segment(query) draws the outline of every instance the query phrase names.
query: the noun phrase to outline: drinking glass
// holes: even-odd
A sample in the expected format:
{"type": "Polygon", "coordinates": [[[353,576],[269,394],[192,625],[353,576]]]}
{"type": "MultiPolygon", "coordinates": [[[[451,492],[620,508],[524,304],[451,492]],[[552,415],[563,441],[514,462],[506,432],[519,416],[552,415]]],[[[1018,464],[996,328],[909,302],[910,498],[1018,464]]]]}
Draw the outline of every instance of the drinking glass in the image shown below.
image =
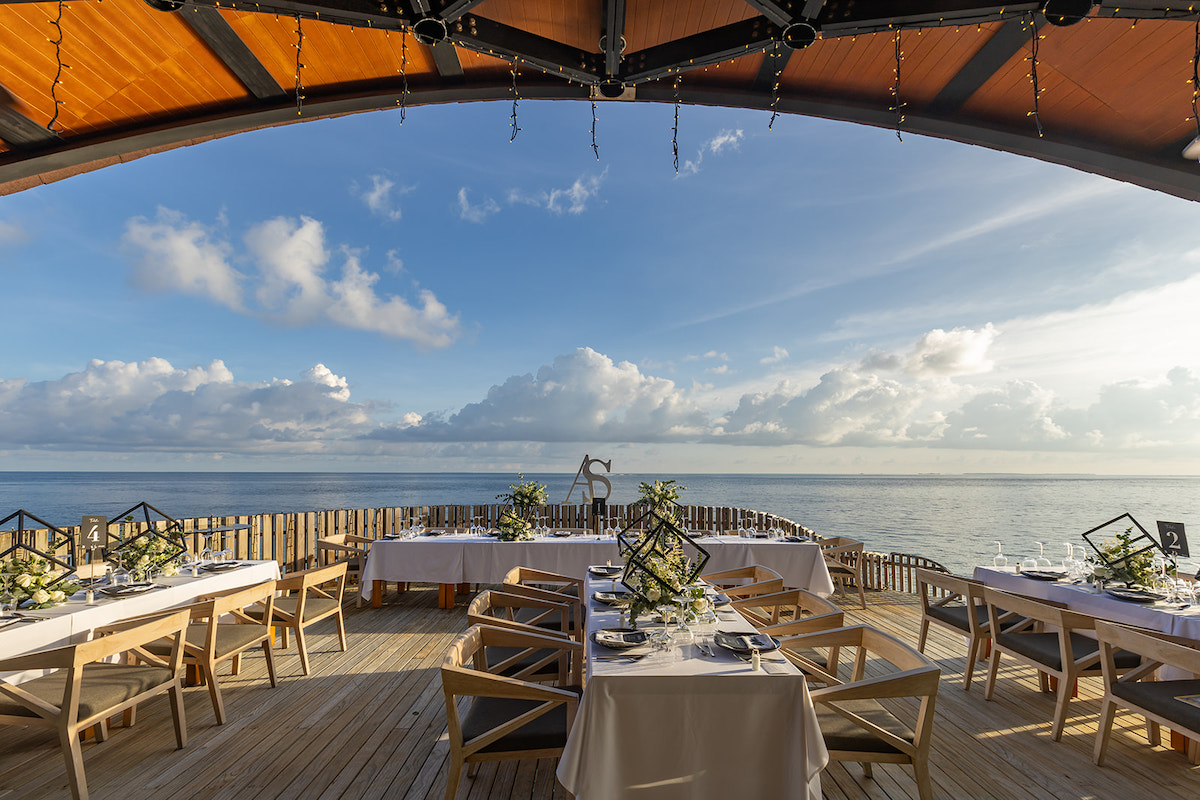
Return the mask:
{"type": "Polygon", "coordinates": [[[1052,565],[1050,559],[1045,556],[1044,551],[1045,544],[1042,542],[1036,542],[1039,548],[1039,554],[1036,560],[1036,569],[1049,569],[1052,565]]]}
{"type": "Polygon", "coordinates": [[[998,540],[993,543],[997,545],[997,555],[993,557],[994,566],[998,569],[1006,568],[1008,561],[1002,552],[1002,543],[998,540]]]}
{"type": "Polygon", "coordinates": [[[16,602],[15,596],[11,590],[16,578],[16,574],[6,573],[0,573],[0,618],[10,618],[15,616],[16,602]]]}
{"type": "Polygon", "coordinates": [[[1031,555],[1028,556],[1020,562],[1021,570],[1024,571],[1035,570],[1039,569],[1039,563],[1037,559],[1031,555]]]}

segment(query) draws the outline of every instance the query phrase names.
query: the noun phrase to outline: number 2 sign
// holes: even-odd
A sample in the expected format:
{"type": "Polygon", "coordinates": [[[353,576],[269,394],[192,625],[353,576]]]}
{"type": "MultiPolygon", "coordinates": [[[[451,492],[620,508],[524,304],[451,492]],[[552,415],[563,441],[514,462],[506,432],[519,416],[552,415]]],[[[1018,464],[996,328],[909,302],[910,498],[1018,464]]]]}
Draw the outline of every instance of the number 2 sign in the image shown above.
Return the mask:
{"type": "Polygon", "coordinates": [[[108,522],[105,516],[83,515],[81,528],[82,542],[82,549],[94,553],[99,550],[107,549],[108,544],[108,522]]]}
{"type": "Polygon", "coordinates": [[[1156,521],[1164,553],[1168,555],[1174,555],[1186,558],[1190,557],[1185,531],[1183,523],[1156,521]]]}

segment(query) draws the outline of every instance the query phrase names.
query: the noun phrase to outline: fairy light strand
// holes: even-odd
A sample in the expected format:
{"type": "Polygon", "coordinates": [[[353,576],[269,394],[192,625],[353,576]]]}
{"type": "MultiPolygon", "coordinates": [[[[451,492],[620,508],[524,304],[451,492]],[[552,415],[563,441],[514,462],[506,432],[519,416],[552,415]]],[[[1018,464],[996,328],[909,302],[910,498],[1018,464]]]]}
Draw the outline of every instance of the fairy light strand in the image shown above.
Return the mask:
{"type": "Polygon", "coordinates": [[[888,109],[895,114],[896,126],[895,132],[898,140],[903,142],[902,133],[902,126],[905,120],[904,109],[908,103],[901,101],[901,71],[903,56],[901,32],[901,28],[896,28],[893,36],[895,65],[894,66],[894,80],[892,91],[893,105],[888,109]]]}
{"type": "Polygon", "coordinates": [[[771,115],[768,126],[768,130],[773,130],[773,124],[778,116],[778,106],[780,98],[780,93],[779,93],[784,62],[780,53],[780,43],[776,42],[770,57],[776,60],[776,69],[772,88],[771,115]]]}
{"type": "Polygon", "coordinates": [[[56,30],[57,38],[50,40],[54,45],[57,68],[51,87],[50,92],[54,106],[53,115],[46,127],[48,131],[56,136],[60,136],[60,131],[54,128],[60,113],[60,106],[64,103],[57,98],[57,87],[61,82],[62,73],[66,66],[61,59],[61,47],[63,40],[63,33],[61,25],[62,14],[65,5],[63,0],[59,0],[57,4],[57,14],[55,18],[48,21],[56,30]]]}
{"type": "Polygon", "coordinates": [[[1196,125],[1197,133],[1197,138],[1200,138],[1200,15],[1195,19],[1194,42],[1194,53],[1192,61],[1192,109],[1193,113],[1192,118],[1196,125]]]}
{"type": "Polygon", "coordinates": [[[407,100],[409,91],[406,71],[407,65],[407,34],[402,31],[401,34],[402,41],[401,52],[401,62],[402,92],[399,104],[400,108],[400,125],[404,124],[406,113],[407,100]]]}
{"type": "Polygon", "coordinates": [[[512,80],[511,91],[513,99],[512,111],[510,115],[510,124],[511,130],[510,143],[514,141],[521,129],[518,125],[518,116],[519,96],[517,84],[516,60],[511,63],[510,71],[512,80]]]}
{"type": "Polygon", "coordinates": [[[674,82],[674,117],[672,141],[673,161],[675,173],[678,176],[679,168],[678,132],[680,100],[679,99],[679,91],[681,80],[681,76],[677,75],[674,82]]]}
{"type": "Polygon", "coordinates": [[[1031,69],[1029,74],[1033,89],[1033,110],[1027,114],[1033,117],[1039,138],[1043,138],[1044,134],[1043,127],[1040,119],[1039,98],[1042,90],[1039,85],[1038,72],[1038,53],[1040,36],[1037,27],[1036,16],[1032,12],[1028,16],[1028,22],[1031,32],[1031,69]]]}
{"type": "Polygon", "coordinates": [[[302,53],[303,37],[301,17],[298,13],[295,18],[297,27],[295,31],[297,38],[295,46],[296,51],[295,72],[295,92],[297,111],[298,116],[302,115],[302,111],[304,98],[302,76],[302,72],[303,64],[301,60],[302,53]]]}
{"type": "Polygon", "coordinates": [[[591,125],[591,146],[598,162],[600,159],[598,145],[596,137],[597,115],[597,105],[594,97],[591,101],[591,110],[592,114],[591,125]]]}

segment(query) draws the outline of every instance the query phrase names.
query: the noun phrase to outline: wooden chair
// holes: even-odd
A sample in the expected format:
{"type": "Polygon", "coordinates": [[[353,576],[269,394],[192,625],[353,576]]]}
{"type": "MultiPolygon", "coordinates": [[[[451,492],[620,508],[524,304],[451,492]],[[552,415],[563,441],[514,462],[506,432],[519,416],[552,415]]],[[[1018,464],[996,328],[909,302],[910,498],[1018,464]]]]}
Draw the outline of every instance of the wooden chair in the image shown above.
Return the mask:
{"type": "MultiPolygon", "coordinates": [[[[828,657],[822,657],[816,651],[794,646],[795,638],[804,634],[844,627],[844,612],[827,600],[804,590],[790,589],[785,591],[733,601],[731,605],[761,632],[781,639],[781,653],[803,670],[803,662],[811,661],[836,676],[838,671],[839,651],[837,647],[829,648],[828,657]]],[[[815,676],[809,675],[810,679],[816,680],[815,676]]]]}
{"type": "MultiPolygon", "coordinates": [[[[1011,594],[989,587],[984,587],[984,597],[988,610],[992,634],[992,647],[985,693],[985,700],[992,700],[1001,653],[1034,667],[1038,671],[1040,688],[1044,692],[1050,691],[1049,677],[1057,679],[1057,700],[1052,723],[1052,740],[1060,740],[1065,723],[1067,710],[1077,678],[1084,676],[1097,676],[1101,674],[1099,645],[1096,640],[1084,635],[1081,631],[1095,631],[1096,621],[1094,617],[1026,597],[1011,594]],[[1003,628],[1005,616],[1009,611],[1025,619],[1003,628]]],[[[1142,659],[1134,653],[1121,651],[1114,654],[1114,669],[1122,673],[1137,667],[1142,659]]]]}
{"type": "Polygon", "coordinates": [[[720,588],[723,594],[734,600],[784,591],[782,575],[772,569],[759,564],[702,575],[700,579],[720,588]]]}
{"type": "MultiPolygon", "coordinates": [[[[568,605],[490,590],[486,590],[474,597],[468,608],[467,619],[468,625],[479,625],[526,633],[537,636],[552,636],[569,640],[581,641],[582,630],[572,629],[570,621],[571,611],[568,605]],[[535,611],[548,615],[539,619],[542,623],[554,627],[541,627],[537,624],[517,621],[518,612],[535,611]],[[557,628],[565,619],[566,631],[557,628]]],[[[485,663],[489,671],[509,677],[532,681],[557,681],[560,685],[567,684],[572,667],[568,652],[524,647],[485,647],[485,663]]]]}
{"type": "MultiPolygon", "coordinates": [[[[241,653],[259,645],[263,649],[271,687],[276,686],[276,676],[271,645],[271,630],[262,620],[272,615],[276,581],[269,581],[259,585],[238,589],[204,598],[189,607],[192,623],[188,626],[185,643],[184,664],[197,666],[203,673],[218,724],[225,724],[225,714],[223,701],[216,675],[219,663],[229,660],[233,661],[232,674],[237,674],[241,653]],[[267,610],[265,615],[251,616],[246,607],[259,604],[267,610]]],[[[146,650],[160,656],[164,655],[162,643],[147,645],[146,650]]]]}
{"type": "MultiPolygon", "coordinates": [[[[326,566],[341,561],[347,563],[347,576],[355,578],[352,584],[361,588],[362,577],[365,573],[365,566],[369,545],[375,540],[351,534],[336,534],[316,539],[315,543],[317,566],[326,566]]],[[[362,603],[361,591],[356,596],[356,607],[361,607],[362,603]]]]}
{"type": "Polygon", "coordinates": [[[561,755],[578,708],[583,644],[559,636],[543,635],[476,625],[459,636],[446,652],[441,668],[450,748],[445,800],[455,800],[464,764],[472,764],[472,774],[476,763],[486,761],[557,757],[561,755]],[[556,650],[568,655],[574,666],[566,685],[548,686],[496,674],[499,664],[488,669],[484,650],[490,647],[556,650]],[[469,697],[472,701],[460,717],[460,699],[469,697]]]}
{"type": "MultiPolygon", "coordinates": [[[[991,626],[981,582],[919,567],[915,573],[922,609],[922,615],[917,650],[923,653],[931,623],[946,627],[953,632],[968,637],[968,652],[963,681],[963,689],[969,691],[976,663],[984,654],[984,645],[991,639],[991,626]],[[939,590],[944,596],[938,597],[939,590]]],[[[1006,614],[1000,621],[1006,625],[1016,620],[1015,614],[1006,614]]]]}
{"type": "Polygon", "coordinates": [[[1192,764],[1200,764],[1200,708],[1176,698],[1189,695],[1200,695],[1200,642],[1097,620],[1095,628],[1100,646],[1101,664],[1105,685],[1093,758],[1096,765],[1103,765],[1117,708],[1126,708],[1146,718],[1149,743],[1159,745],[1159,725],[1165,725],[1190,739],[1188,757],[1192,764]],[[1120,650],[1136,653],[1144,658],[1141,666],[1119,677],[1116,665],[1116,655],[1120,650]],[[1153,680],[1154,671],[1164,665],[1174,667],[1192,675],[1192,679],[1153,680]]]}
{"type": "MultiPolygon", "coordinates": [[[[275,591],[288,593],[275,598],[270,616],[271,626],[281,628],[282,647],[288,647],[288,629],[294,630],[303,673],[310,674],[310,669],[304,628],[332,616],[336,624],[341,652],[345,652],[347,647],[342,605],[347,567],[346,562],[339,562],[332,565],[290,573],[274,583],[275,591]]],[[[266,620],[265,607],[245,609],[251,619],[266,620]]]]}
{"type": "Polygon", "coordinates": [[[504,592],[524,596],[560,603],[567,603],[571,608],[573,626],[582,629],[583,620],[586,616],[586,605],[584,596],[584,581],[582,577],[573,577],[523,566],[515,566],[507,572],[502,584],[504,592]]]}
{"type": "Polygon", "coordinates": [[[467,617],[469,625],[479,624],[537,633],[551,633],[577,640],[582,639],[582,630],[575,622],[572,612],[574,598],[562,597],[563,602],[525,595],[514,594],[506,591],[486,590],[476,595],[468,606],[467,617]]]}
{"type": "Polygon", "coordinates": [[[836,675],[826,673],[821,677],[827,685],[811,691],[830,761],[852,761],[862,763],[865,777],[872,777],[872,763],[896,763],[912,765],[921,800],[932,800],[933,794],[928,761],[940,671],[934,662],[897,638],[869,626],[861,625],[799,636],[795,641],[808,647],[857,648],[850,682],[839,681],[836,675]],[[891,702],[887,708],[878,700],[890,698],[914,698],[918,701],[915,716],[899,717],[892,711],[900,706],[891,702]],[[868,656],[873,656],[871,677],[866,672],[868,656]]]}
{"type": "Polygon", "coordinates": [[[177,748],[186,746],[186,724],[182,689],[183,641],[190,614],[183,610],[133,625],[115,633],[80,644],[46,650],[0,660],[0,672],[46,669],[55,672],[20,684],[12,684],[0,679],[0,724],[56,729],[63,753],[72,795],[76,800],[87,800],[88,796],[79,732],[94,725],[100,741],[108,737],[106,719],[162,693],[169,695],[177,748]],[[141,648],[168,635],[174,640],[165,661],[141,648]],[[108,663],[104,660],[131,650],[144,664],[108,663]]]}
{"type": "Polygon", "coordinates": [[[862,572],[864,543],[843,537],[831,537],[823,539],[819,542],[826,565],[832,579],[837,582],[842,598],[846,596],[846,581],[853,581],[858,590],[862,609],[866,609],[864,585],[862,572]]]}

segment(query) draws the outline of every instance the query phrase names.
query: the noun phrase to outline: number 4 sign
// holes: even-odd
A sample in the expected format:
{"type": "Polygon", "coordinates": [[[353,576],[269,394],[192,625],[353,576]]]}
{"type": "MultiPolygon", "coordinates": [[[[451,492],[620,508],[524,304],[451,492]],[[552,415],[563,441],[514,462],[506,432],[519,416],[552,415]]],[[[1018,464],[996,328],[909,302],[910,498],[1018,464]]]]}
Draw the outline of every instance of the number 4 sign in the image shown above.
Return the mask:
{"type": "Polygon", "coordinates": [[[1164,553],[1186,558],[1190,557],[1185,531],[1183,523],[1156,521],[1164,553]]]}
{"type": "Polygon", "coordinates": [[[92,553],[108,548],[108,524],[106,516],[83,516],[81,529],[82,537],[82,548],[92,553]]]}

